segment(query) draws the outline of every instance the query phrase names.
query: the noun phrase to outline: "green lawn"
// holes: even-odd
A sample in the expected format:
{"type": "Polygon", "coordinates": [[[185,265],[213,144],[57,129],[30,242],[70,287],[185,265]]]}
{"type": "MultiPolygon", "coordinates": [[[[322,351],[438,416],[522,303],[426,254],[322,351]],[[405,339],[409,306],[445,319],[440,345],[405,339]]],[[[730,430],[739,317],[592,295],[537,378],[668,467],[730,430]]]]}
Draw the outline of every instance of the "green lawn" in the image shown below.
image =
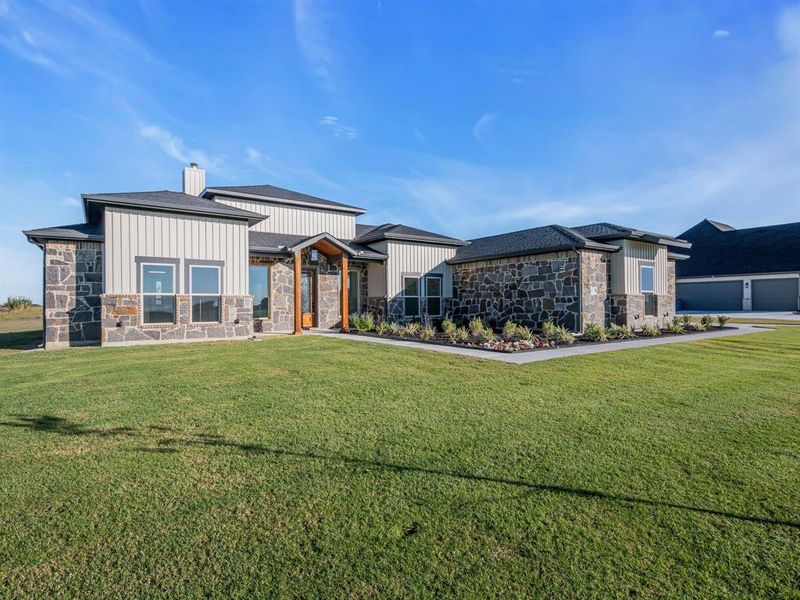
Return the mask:
{"type": "Polygon", "coordinates": [[[4,312],[0,312],[0,355],[9,350],[31,349],[42,343],[42,307],[34,306],[28,309],[4,312]]]}
{"type": "Polygon", "coordinates": [[[788,328],[774,332],[549,361],[522,367],[415,350],[309,336],[238,342],[5,354],[0,363],[0,596],[142,597],[207,596],[244,597],[514,597],[797,597],[800,580],[800,329],[788,328]]]}

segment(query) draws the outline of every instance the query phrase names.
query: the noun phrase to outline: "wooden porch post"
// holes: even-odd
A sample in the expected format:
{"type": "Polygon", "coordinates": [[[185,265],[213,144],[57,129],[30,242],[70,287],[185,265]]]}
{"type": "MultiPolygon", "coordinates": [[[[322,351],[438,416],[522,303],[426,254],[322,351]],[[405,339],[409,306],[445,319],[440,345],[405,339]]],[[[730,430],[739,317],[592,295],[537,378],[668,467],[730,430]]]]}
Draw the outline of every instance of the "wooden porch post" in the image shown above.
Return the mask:
{"type": "Polygon", "coordinates": [[[302,258],[301,256],[302,250],[295,252],[294,259],[294,328],[293,335],[302,335],[302,313],[301,304],[302,300],[301,295],[301,274],[302,258]]]}
{"type": "Polygon", "coordinates": [[[342,278],[341,291],[342,296],[341,297],[341,328],[342,332],[349,332],[349,318],[348,295],[348,285],[349,281],[348,272],[349,262],[346,254],[342,251],[341,260],[341,274],[342,278]]]}

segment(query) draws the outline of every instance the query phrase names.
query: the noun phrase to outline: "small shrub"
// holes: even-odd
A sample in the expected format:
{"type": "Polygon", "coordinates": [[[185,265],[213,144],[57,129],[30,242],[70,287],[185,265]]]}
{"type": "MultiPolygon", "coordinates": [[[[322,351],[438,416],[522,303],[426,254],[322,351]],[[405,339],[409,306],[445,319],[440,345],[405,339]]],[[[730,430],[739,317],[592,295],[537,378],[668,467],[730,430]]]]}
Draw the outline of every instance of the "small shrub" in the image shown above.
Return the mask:
{"type": "Polygon", "coordinates": [[[371,331],[375,328],[375,323],[371,314],[367,313],[361,314],[354,314],[350,316],[350,322],[352,327],[356,329],[359,333],[363,333],[371,331]]]}
{"type": "Polygon", "coordinates": [[[731,318],[726,315],[718,315],[717,318],[718,326],[721,328],[725,327],[725,326],[730,319],[731,318]]]}
{"type": "Polygon", "coordinates": [[[405,330],[406,334],[410,337],[417,337],[419,334],[422,328],[421,324],[418,322],[410,322],[405,326],[405,330]]]}
{"type": "Polygon", "coordinates": [[[710,324],[706,321],[702,319],[698,322],[693,324],[692,328],[696,331],[705,331],[709,329],[710,328],[710,324]]]}
{"type": "Polygon", "coordinates": [[[558,326],[555,330],[555,334],[552,339],[559,344],[565,344],[569,345],[574,343],[576,340],[576,336],[570,331],[566,328],[562,326],[558,326]]]}
{"type": "Polygon", "coordinates": [[[402,336],[404,332],[404,328],[401,324],[396,322],[389,323],[389,333],[394,336],[402,336]]]}
{"type": "Polygon", "coordinates": [[[676,317],[673,320],[666,322],[666,328],[668,332],[675,334],[681,334],[685,333],[685,328],[682,323],[682,320],[676,317]]]}
{"type": "Polygon", "coordinates": [[[704,329],[705,330],[711,329],[714,320],[712,316],[710,315],[703,315],[700,322],[704,329]]]}
{"type": "Polygon", "coordinates": [[[391,325],[385,321],[378,322],[375,327],[376,334],[383,336],[389,333],[391,329],[391,325]]]}
{"type": "Polygon", "coordinates": [[[624,325],[612,324],[608,329],[608,334],[609,338],[614,339],[620,340],[625,339],[630,339],[635,337],[634,333],[628,325],[624,325]]]}
{"type": "Polygon", "coordinates": [[[683,325],[684,329],[688,329],[691,325],[691,316],[687,314],[685,314],[678,317],[676,317],[676,319],[680,319],[681,324],[683,325]]]}
{"type": "Polygon", "coordinates": [[[442,330],[446,335],[450,336],[457,330],[457,326],[450,318],[445,318],[442,322],[442,330]]]}
{"type": "Polygon", "coordinates": [[[495,335],[493,331],[488,328],[484,328],[478,335],[479,340],[483,342],[489,342],[495,339],[495,335]]]}
{"type": "Polygon", "coordinates": [[[468,323],[469,329],[469,333],[474,337],[480,337],[481,333],[484,331],[485,327],[482,321],[478,318],[474,318],[468,323]]]}
{"type": "Polygon", "coordinates": [[[468,330],[464,327],[457,327],[450,336],[451,342],[456,343],[462,343],[468,341],[470,336],[468,330]]]}
{"type": "Polygon", "coordinates": [[[34,304],[29,298],[22,296],[13,296],[7,298],[6,306],[12,310],[22,310],[30,308],[34,304]]]}
{"type": "Polygon", "coordinates": [[[596,323],[590,323],[586,328],[583,335],[583,339],[594,342],[602,342],[608,340],[608,334],[604,326],[596,323]]]}
{"type": "Polygon", "coordinates": [[[510,340],[516,336],[517,332],[517,325],[513,321],[509,320],[504,323],[502,330],[502,335],[503,339],[510,340]]]}
{"type": "Polygon", "coordinates": [[[656,326],[648,324],[644,324],[641,328],[640,335],[647,337],[655,337],[661,335],[660,329],[656,326]]]}
{"type": "Polygon", "coordinates": [[[419,332],[419,336],[420,340],[425,341],[430,341],[435,338],[436,330],[431,326],[426,326],[421,328],[419,332]]]}
{"type": "Polygon", "coordinates": [[[549,320],[543,324],[542,331],[543,335],[548,339],[555,339],[557,332],[557,327],[552,320],[549,320]]]}
{"type": "Polygon", "coordinates": [[[527,341],[534,341],[538,338],[534,333],[529,327],[520,325],[516,327],[516,335],[520,340],[527,341]]]}

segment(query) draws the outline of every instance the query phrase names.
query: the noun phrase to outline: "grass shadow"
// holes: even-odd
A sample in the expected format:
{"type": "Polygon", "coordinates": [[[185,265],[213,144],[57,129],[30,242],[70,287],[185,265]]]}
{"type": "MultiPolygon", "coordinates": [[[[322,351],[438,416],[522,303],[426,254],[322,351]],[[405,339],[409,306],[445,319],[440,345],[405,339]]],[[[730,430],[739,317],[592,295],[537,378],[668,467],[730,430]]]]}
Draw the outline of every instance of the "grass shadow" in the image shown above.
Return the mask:
{"type": "MultiPolygon", "coordinates": [[[[155,447],[136,447],[137,451],[159,454],[169,454],[178,452],[180,447],[229,448],[247,453],[260,454],[309,460],[333,462],[396,472],[429,475],[470,481],[500,484],[524,489],[526,493],[552,493],[575,497],[662,508],[667,508],[754,523],[800,529],[800,522],[791,521],[755,516],[667,501],[649,499],[582,488],[540,483],[502,477],[439,469],[343,456],[276,448],[260,444],[244,443],[229,440],[218,434],[196,434],[180,437],[168,437],[158,440],[155,447]]],[[[33,416],[11,415],[17,421],[0,421],[0,426],[28,429],[34,431],[65,435],[149,437],[153,434],[125,427],[119,427],[106,429],[86,427],[63,418],[50,415],[33,416]]],[[[152,432],[175,431],[172,427],[151,426],[147,429],[152,432]]]]}

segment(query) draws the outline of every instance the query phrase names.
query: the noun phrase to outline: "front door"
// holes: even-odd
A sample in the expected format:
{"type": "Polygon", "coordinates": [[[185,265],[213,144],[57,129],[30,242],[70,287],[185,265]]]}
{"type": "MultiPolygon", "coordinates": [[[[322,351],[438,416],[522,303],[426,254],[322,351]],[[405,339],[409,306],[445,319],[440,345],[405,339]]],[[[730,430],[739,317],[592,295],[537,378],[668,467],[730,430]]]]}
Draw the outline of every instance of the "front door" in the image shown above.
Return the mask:
{"type": "Polygon", "coordinates": [[[315,316],[314,272],[311,270],[303,270],[301,273],[301,300],[302,322],[302,326],[305,330],[314,326],[315,316]]]}

